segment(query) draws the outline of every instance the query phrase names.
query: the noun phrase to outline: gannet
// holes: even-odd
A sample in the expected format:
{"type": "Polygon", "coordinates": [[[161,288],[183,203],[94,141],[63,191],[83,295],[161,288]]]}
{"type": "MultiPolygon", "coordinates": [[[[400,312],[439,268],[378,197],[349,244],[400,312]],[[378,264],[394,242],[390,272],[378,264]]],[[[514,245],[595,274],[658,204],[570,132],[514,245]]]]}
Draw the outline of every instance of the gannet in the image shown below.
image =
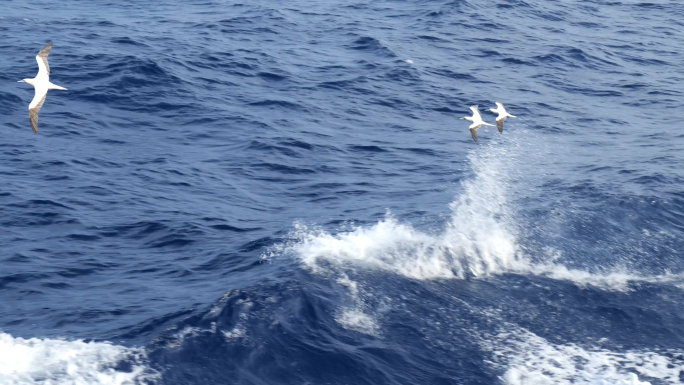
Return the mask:
{"type": "Polygon", "coordinates": [[[33,85],[35,89],[35,95],[29,106],[29,114],[32,127],[34,134],[37,134],[38,118],[39,111],[45,101],[48,90],[53,89],[66,90],[66,88],[52,84],[49,80],[50,70],[47,58],[50,52],[53,43],[49,43],[42,49],[36,57],[37,62],[39,67],[39,71],[35,78],[31,79],[24,79],[19,81],[33,85]]]}
{"type": "Polygon", "coordinates": [[[483,122],[479,109],[477,105],[469,107],[473,112],[473,117],[466,117],[460,118],[474,123],[469,126],[473,139],[477,144],[477,131],[482,125],[495,126],[491,124],[483,122]]]}
{"type": "Polygon", "coordinates": [[[499,115],[496,119],[497,127],[500,133],[504,132],[503,131],[503,125],[506,119],[506,118],[510,117],[514,118],[517,117],[509,114],[508,114],[504,107],[502,103],[498,101],[494,103],[496,104],[498,108],[496,109],[490,109],[490,111],[499,115]]]}

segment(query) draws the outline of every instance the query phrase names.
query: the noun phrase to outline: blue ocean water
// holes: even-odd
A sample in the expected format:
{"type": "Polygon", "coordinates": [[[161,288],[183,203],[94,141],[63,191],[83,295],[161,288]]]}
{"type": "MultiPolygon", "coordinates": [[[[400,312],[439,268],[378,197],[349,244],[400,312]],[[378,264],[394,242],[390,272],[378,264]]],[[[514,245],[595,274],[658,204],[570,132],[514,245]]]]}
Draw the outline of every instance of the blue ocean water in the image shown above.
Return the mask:
{"type": "Polygon", "coordinates": [[[682,121],[684,3],[672,1],[458,1],[384,0],[374,2],[268,1],[105,1],[4,0],[0,6],[0,377],[1,384],[675,384],[684,382],[684,136],[679,128],[682,121]],[[36,75],[35,54],[49,41],[55,42],[50,55],[51,80],[69,91],[51,91],[41,111],[38,136],[32,133],[26,109],[34,94],[30,86],[15,81],[36,75]],[[463,120],[477,104],[490,124],[497,99],[517,118],[508,118],[502,135],[493,127],[481,128],[477,145],[463,120]]]}

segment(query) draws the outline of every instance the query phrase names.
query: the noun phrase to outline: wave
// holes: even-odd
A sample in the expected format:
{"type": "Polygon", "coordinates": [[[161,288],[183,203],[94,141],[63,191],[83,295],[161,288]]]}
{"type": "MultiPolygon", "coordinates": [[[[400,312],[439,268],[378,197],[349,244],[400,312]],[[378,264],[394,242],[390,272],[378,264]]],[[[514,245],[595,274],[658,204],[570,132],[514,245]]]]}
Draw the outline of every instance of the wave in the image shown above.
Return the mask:
{"type": "Polygon", "coordinates": [[[146,355],[142,349],[124,347],[104,342],[85,342],[81,340],[70,341],[61,339],[15,338],[5,333],[0,333],[0,382],[12,384],[133,384],[153,382],[157,374],[145,365],[146,355]]]}
{"type": "Polygon", "coordinates": [[[365,51],[375,53],[379,55],[392,58],[397,56],[394,52],[379,40],[375,38],[367,36],[360,36],[348,47],[358,51],[365,51]]]}
{"type": "Polygon", "coordinates": [[[552,252],[542,256],[530,256],[519,243],[518,224],[509,196],[519,194],[509,187],[524,175],[520,168],[521,146],[512,140],[507,147],[501,143],[470,154],[469,160],[475,175],[463,183],[463,193],[450,204],[451,216],[442,233],[434,234],[416,229],[412,225],[400,222],[389,213],[386,218],[369,227],[359,227],[333,234],[319,227],[296,223],[288,241],[273,248],[264,258],[270,258],[282,254],[294,255],[306,267],[317,274],[339,268],[346,269],[364,268],[385,271],[419,280],[444,279],[462,279],[512,273],[537,275],[559,280],[566,280],[582,286],[591,286],[607,290],[628,291],[632,283],[667,283],[684,281],[684,274],[670,274],[648,276],[632,273],[619,267],[590,271],[569,268],[558,262],[558,253],[552,252]]]}
{"type": "MultiPolygon", "coordinates": [[[[376,271],[398,275],[419,281],[461,279],[475,279],[504,274],[534,275],[612,291],[630,291],[633,283],[684,283],[684,274],[647,275],[614,266],[591,271],[570,268],[562,263],[559,252],[548,248],[542,255],[531,255],[533,248],[524,246],[524,222],[514,200],[532,190],[522,161],[530,163],[530,152],[512,141],[477,149],[468,156],[474,175],[462,183],[463,191],[450,205],[450,216],[442,231],[429,232],[401,222],[388,213],[386,218],[371,225],[357,226],[334,233],[319,227],[296,223],[288,241],[275,246],[264,258],[291,255],[310,272],[334,279],[350,293],[351,305],[342,305],[337,310],[336,322],[344,328],[379,337],[388,332],[381,318],[393,315],[373,307],[373,302],[393,295],[382,292],[382,286],[367,275],[357,283],[348,277],[363,277],[364,273],[376,271]]],[[[472,339],[488,357],[487,363],[499,374],[501,382],[511,385],[536,384],[572,384],[625,385],[680,384],[680,373],[684,373],[684,352],[649,348],[625,350],[602,339],[579,343],[554,343],[502,318],[496,309],[481,310],[479,302],[475,307],[463,301],[457,308],[471,312],[480,321],[448,326],[468,330],[460,341],[472,339]]],[[[442,336],[452,333],[435,323],[423,328],[442,336]]],[[[448,340],[436,337],[440,344],[449,344],[448,340]]]]}

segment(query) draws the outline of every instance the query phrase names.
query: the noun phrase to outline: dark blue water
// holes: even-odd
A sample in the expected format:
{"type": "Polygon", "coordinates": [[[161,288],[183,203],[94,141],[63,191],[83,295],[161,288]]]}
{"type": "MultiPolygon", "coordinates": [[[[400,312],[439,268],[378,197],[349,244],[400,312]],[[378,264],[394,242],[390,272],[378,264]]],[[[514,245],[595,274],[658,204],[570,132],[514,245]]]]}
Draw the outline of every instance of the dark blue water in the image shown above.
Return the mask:
{"type": "Polygon", "coordinates": [[[681,131],[684,78],[684,5],[674,1],[435,1],[403,0],[359,2],[106,1],[4,0],[0,8],[0,384],[674,384],[684,382],[684,136],[681,131]],[[37,73],[35,55],[49,41],[55,42],[50,56],[51,80],[69,91],[51,91],[41,111],[38,136],[32,133],[26,109],[34,94],[30,86],[15,82],[37,73]],[[503,135],[490,127],[479,130],[479,145],[474,143],[463,118],[476,103],[491,124],[496,116],[487,111],[499,99],[516,118],[507,119],[503,135]]]}

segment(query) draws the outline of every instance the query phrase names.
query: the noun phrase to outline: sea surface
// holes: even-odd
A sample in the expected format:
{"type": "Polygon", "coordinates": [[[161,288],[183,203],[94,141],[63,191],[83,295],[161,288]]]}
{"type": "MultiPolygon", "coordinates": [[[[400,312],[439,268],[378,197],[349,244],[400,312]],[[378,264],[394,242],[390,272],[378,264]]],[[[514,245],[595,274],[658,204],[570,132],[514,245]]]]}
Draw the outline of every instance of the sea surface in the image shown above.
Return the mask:
{"type": "Polygon", "coordinates": [[[0,384],[242,384],[246,385],[401,384],[680,384],[684,378],[684,1],[556,0],[390,0],[368,1],[91,0],[87,1],[2,0],[0,12],[0,384]],[[36,53],[51,40],[51,81],[69,91],[51,90],[41,111],[38,135],[32,134],[27,108],[34,94],[31,86],[16,82],[37,74],[36,53]],[[502,101],[511,114],[501,135],[494,127],[482,127],[476,145],[468,129],[471,105],[479,105],[486,122],[494,123],[494,101],[502,101]]]}

